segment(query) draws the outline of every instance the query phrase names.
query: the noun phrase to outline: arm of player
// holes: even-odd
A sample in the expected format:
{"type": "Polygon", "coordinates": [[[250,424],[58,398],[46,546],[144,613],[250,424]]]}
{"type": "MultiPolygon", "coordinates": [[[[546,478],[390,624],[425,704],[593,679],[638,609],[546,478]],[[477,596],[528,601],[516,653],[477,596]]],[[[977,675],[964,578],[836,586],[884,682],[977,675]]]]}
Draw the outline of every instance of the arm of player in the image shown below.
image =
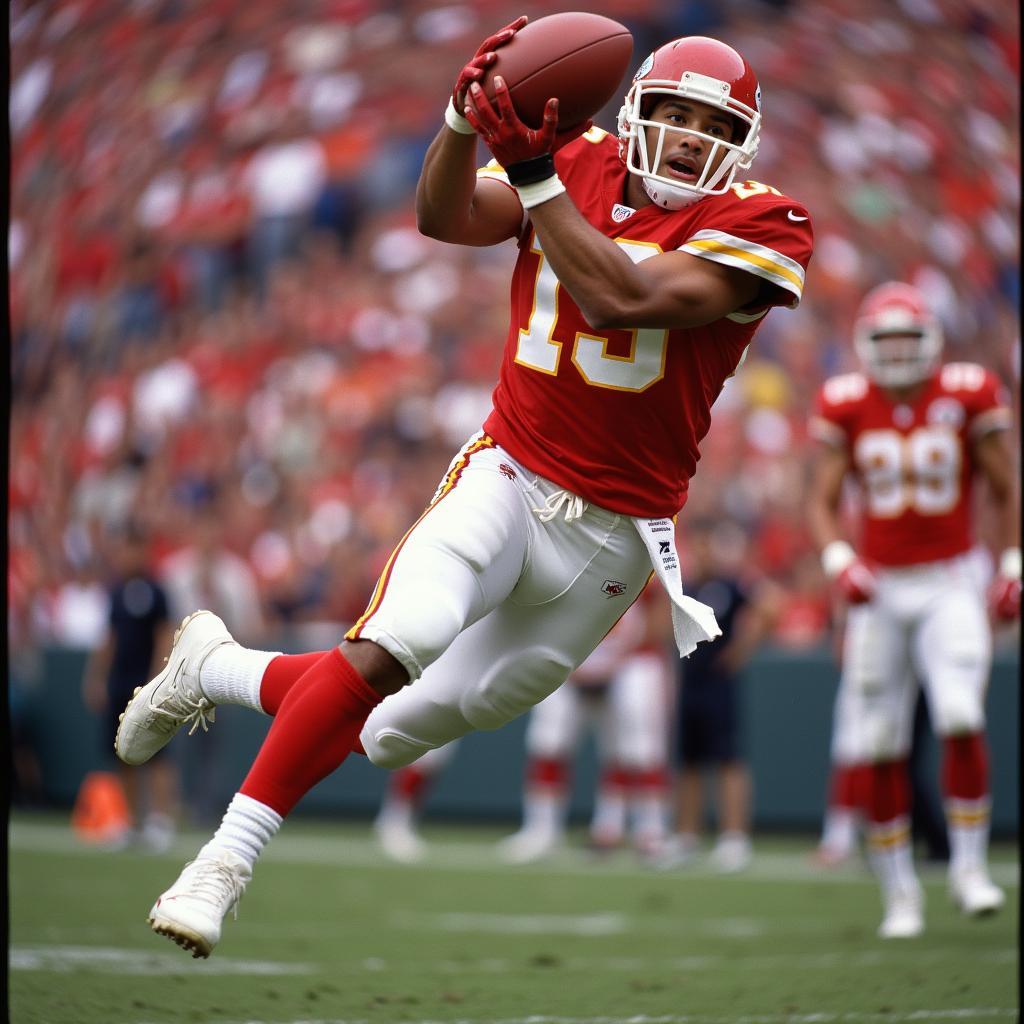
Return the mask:
{"type": "Polygon", "coordinates": [[[530,215],[545,255],[562,286],[566,288],[590,325],[599,330],[614,328],[691,328],[715,321],[755,301],[762,284],[754,274],[682,252],[668,252],[634,263],[621,247],[588,223],[565,193],[530,209],[530,215]]]}
{"type": "Polygon", "coordinates": [[[857,555],[852,546],[844,539],[840,523],[839,508],[843,481],[850,467],[849,455],[844,449],[823,444],[813,466],[808,502],[808,524],[813,538],[821,553],[824,572],[836,585],[843,597],[851,604],[866,603],[874,596],[876,584],[873,572],[857,555]]]}
{"type": "Polygon", "coordinates": [[[522,16],[482,42],[474,56],[461,70],[455,85],[445,124],[428,149],[417,186],[415,204],[418,228],[422,234],[447,242],[476,246],[492,245],[518,235],[522,227],[523,211],[515,194],[506,184],[488,179],[476,179],[476,133],[461,114],[466,102],[466,91],[474,83],[479,81],[496,58],[495,50],[507,44],[527,22],[527,16],[522,16]]]}
{"type": "Polygon", "coordinates": [[[1011,621],[1019,617],[1021,593],[1021,563],[1019,525],[1019,501],[1012,466],[1014,465],[1004,431],[992,431],[982,436],[975,442],[973,454],[982,476],[987,482],[991,500],[996,510],[996,543],[1001,553],[996,575],[990,591],[990,604],[996,617],[1004,621],[1011,621]]]}
{"type": "Polygon", "coordinates": [[[462,135],[444,126],[428,148],[417,185],[415,204],[418,230],[425,235],[442,241],[473,246],[493,245],[518,236],[523,222],[522,207],[514,191],[500,181],[476,176],[476,135],[462,135]]]}

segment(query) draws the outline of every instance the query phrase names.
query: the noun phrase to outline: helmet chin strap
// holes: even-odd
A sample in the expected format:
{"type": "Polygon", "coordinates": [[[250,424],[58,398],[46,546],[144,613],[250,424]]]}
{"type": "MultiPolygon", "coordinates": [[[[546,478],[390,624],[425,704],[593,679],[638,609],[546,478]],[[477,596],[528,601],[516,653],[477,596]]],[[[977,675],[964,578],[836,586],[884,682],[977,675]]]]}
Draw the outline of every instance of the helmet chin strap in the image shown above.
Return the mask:
{"type": "Polygon", "coordinates": [[[692,204],[703,197],[700,193],[659,182],[655,182],[644,176],[642,183],[644,190],[654,203],[664,209],[675,211],[692,204]]]}

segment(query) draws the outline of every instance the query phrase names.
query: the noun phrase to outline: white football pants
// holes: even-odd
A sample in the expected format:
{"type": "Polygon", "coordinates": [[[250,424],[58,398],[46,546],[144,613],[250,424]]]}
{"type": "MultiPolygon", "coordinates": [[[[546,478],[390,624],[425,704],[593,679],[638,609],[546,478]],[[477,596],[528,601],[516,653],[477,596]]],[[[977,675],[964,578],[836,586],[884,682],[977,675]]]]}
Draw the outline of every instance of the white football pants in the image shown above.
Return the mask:
{"type": "Polygon", "coordinates": [[[529,471],[484,435],[477,435],[455,457],[431,504],[392,554],[366,612],[347,635],[349,639],[371,639],[389,652],[409,671],[411,685],[384,700],[370,715],[359,738],[371,762],[385,768],[395,769],[472,730],[498,728],[545,698],[583,661],[640,593],[653,572],[649,555],[631,519],[592,505],[586,506],[552,482],[529,471]],[[535,510],[558,509],[546,523],[535,510]]]}
{"type": "Polygon", "coordinates": [[[988,571],[983,552],[971,552],[954,559],[899,569],[879,569],[877,593],[872,602],[849,608],[843,655],[843,669],[834,709],[832,760],[843,765],[906,757],[911,745],[913,708],[916,695],[915,678],[924,686],[934,730],[940,736],[980,732],[985,726],[984,702],[991,660],[991,634],[983,595],[988,571]]]}

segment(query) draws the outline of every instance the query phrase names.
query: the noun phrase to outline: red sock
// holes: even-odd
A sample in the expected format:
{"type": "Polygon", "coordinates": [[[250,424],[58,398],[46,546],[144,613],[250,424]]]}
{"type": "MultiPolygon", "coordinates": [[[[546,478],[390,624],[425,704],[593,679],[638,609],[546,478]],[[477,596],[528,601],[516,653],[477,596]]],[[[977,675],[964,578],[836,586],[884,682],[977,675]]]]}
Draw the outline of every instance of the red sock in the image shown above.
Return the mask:
{"type": "Polygon", "coordinates": [[[383,699],[361,677],[336,647],[321,656],[289,691],[239,792],[270,806],[284,817],[305,793],[339,766],[350,752],[369,713],[383,699]]]}
{"type": "Polygon", "coordinates": [[[849,810],[866,812],[870,796],[872,774],[871,765],[865,764],[845,765],[835,764],[832,769],[830,784],[829,806],[849,810]]]}
{"type": "Polygon", "coordinates": [[[550,788],[565,789],[568,782],[568,766],[564,761],[553,758],[530,758],[527,768],[527,783],[532,788],[550,788]]]}
{"type": "Polygon", "coordinates": [[[943,742],[944,752],[942,770],[942,780],[945,797],[966,800],[978,800],[988,795],[988,760],[987,747],[982,732],[964,736],[946,736],[943,742]]]}
{"type": "Polygon", "coordinates": [[[602,770],[599,781],[599,787],[605,792],[624,792],[630,788],[633,776],[629,769],[617,764],[612,764],[607,766],[602,770]]]}
{"type": "Polygon", "coordinates": [[[424,791],[431,777],[425,772],[412,764],[393,773],[390,782],[390,792],[401,799],[417,806],[422,802],[424,791]]]}
{"type": "Polygon", "coordinates": [[[871,823],[882,824],[908,815],[910,810],[910,789],[907,769],[905,760],[876,763],[870,766],[871,783],[868,805],[868,815],[871,823]]]}
{"type": "Polygon", "coordinates": [[[260,703],[266,713],[271,716],[276,715],[284,699],[292,687],[307,670],[328,652],[321,651],[295,655],[280,655],[271,660],[264,672],[260,686],[260,703]]]}
{"type": "Polygon", "coordinates": [[[650,769],[636,769],[632,774],[631,781],[631,788],[637,793],[653,795],[663,792],[667,792],[668,786],[667,772],[662,768],[654,768],[650,769]]]}

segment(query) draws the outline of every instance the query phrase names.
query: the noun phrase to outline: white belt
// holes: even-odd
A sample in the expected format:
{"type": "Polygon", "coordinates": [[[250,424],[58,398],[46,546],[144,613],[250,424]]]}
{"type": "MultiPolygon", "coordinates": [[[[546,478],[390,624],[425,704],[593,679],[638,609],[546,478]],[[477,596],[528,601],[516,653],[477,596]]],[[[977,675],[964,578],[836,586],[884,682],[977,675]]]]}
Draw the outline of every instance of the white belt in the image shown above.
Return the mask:
{"type": "Polygon", "coordinates": [[[684,594],[675,542],[675,527],[671,518],[650,519],[634,517],[633,521],[648,551],[654,569],[671,600],[671,613],[674,638],[681,657],[686,657],[695,650],[699,642],[713,640],[722,634],[712,608],[684,594]]]}

